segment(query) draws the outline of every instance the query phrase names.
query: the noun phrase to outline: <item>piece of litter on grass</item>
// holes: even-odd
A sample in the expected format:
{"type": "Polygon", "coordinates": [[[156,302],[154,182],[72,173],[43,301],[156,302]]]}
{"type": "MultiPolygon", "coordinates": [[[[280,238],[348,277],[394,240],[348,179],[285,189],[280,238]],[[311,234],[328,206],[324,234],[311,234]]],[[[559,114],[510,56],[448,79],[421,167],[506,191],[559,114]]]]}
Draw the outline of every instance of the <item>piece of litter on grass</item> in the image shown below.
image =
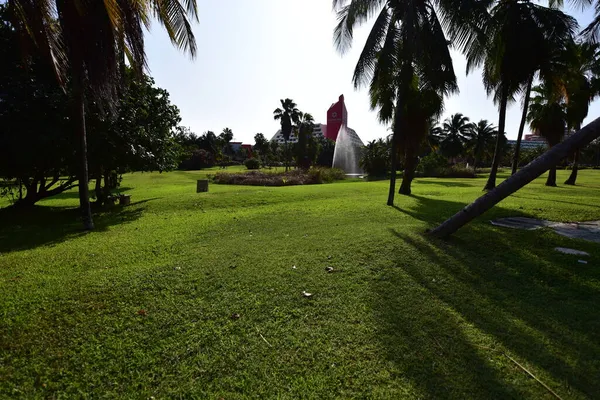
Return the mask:
{"type": "Polygon", "coordinates": [[[233,320],[236,320],[240,318],[240,314],[236,313],[233,313],[230,318],[233,320]]]}
{"type": "Polygon", "coordinates": [[[297,269],[295,265],[294,266],[293,264],[292,269],[297,269]]]}
{"type": "Polygon", "coordinates": [[[172,269],[176,270],[181,270],[181,267],[177,266],[172,269]]]}
{"type": "Polygon", "coordinates": [[[584,264],[588,264],[588,262],[584,260],[578,260],[578,263],[584,264]]]}
{"type": "Polygon", "coordinates": [[[137,311],[137,314],[142,316],[146,316],[147,315],[147,311],[143,309],[141,309],[137,311]]]}
{"type": "Polygon", "coordinates": [[[314,295],[305,291],[302,292],[303,297],[308,298],[312,297],[314,295]]]}
{"type": "Polygon", "coordinates": [[[585,256],[589,256],[589,253],[582,251],[570,248],[556,247],[554,250],[564,254],[574,255],[585,256]]]}
{"type": "Polygon", "coordinates": [[[326,272],[330,273],[334,272],[334,268],[330,266],[325,268],[326,272]]]}

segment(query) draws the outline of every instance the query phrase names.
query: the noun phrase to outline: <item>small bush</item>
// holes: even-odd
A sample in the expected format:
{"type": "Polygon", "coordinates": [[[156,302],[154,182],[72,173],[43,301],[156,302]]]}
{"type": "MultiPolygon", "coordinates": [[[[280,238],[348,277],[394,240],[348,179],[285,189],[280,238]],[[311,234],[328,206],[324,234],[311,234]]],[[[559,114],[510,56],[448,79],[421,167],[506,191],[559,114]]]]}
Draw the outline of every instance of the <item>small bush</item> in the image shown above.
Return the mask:
{"type": "Polygon", "coordinates": [[[422,158],[419,162],[417,169],[418,174],[422,176],[437,176],[441,170],[447,169],[448,165],[448,161],[445,157],[435,152],[433,152],[428,155],[422,158]]]}
{"type": "Polygon", "coordinates": [[[258,159],[254,158],[249,158],[251,159],[247,159],[244,163],[245,165],[248,170],[255,170],[260,169],[261,165],[260,161],[258,159]]]}
{"type": "Polygon", "coordinates": [[[476,175],[473,169],[464,166],[454,165],[455,166],[438,168],[433,170],[429,170],[427,174],[421,172],[417,172],[417,176],[422,177],[450,178],[475,178],[476,175]]]}
{"type": "Polygon", "coordinates": [[[307,171],[299,170],[295,170],[287,172],[274,173],[259,171],[251,171],[239,173],[232,173],[220,172],[215,175],[214,182],[220,184],[248,185],[259,186],[285,186],[311,184],[329,183],[337,180],[344,179],[345,176],[342,170],[327,168],[312,168],[307,171]]]}
{"type": "Polygon", "coordinates": [[[343,170],[336,168],[331,168],[315,167],[317,168],[312,168],[307,171],[313,183],[331,183],[337,180],[341,180],[345,179],[345,174],[343,170]]]}

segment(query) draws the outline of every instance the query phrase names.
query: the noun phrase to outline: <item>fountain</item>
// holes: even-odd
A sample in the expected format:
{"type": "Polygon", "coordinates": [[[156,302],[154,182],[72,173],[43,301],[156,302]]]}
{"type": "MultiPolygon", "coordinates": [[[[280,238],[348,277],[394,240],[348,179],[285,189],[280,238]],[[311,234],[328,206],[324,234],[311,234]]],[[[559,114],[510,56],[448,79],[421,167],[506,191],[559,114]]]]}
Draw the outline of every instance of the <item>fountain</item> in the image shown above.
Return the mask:
{"type": "Polygon", "coordinates": [[[363,175],[363,172],[359,166],[360,148],[356,143],[354,143],[345,125],[342,125],[339,130],[335,146],[332,167],[341,169],[346,172],[346,175],[353,176],[359,176],[363,175]]]}

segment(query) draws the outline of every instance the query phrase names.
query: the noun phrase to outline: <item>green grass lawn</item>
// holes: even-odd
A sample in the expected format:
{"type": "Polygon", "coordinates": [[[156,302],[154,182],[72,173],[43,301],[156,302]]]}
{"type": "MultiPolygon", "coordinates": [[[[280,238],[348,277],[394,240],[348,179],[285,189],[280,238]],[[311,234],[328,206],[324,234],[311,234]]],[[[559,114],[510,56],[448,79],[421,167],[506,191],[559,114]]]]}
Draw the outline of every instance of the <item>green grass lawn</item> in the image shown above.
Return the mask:
{"type": "MultiPolygon", "coordinates": [[[[273,188],[211,185],[209,193],[195,194],[195,180],[216,171],[131,174],[124,177],[121,190],[132,195],[132,205],[95,215],[96,231],[81,233],[75,191],[42,202],[32,212],[20,215],[11,210],[0,210],[0,398],[205,398],[209,399],[266,398],[298,399],[359,398],[552,399],[553,395],[516,364],[521,365],[564,399],[600,398],[600,254],[598,245],[562,237],[549,230],[521,231],[490,226],[488,220],[502,216],[530,216],[560,221],[600,219],[600,171],[583,170],[577,187],[546,188],[541,177],[445,242],[428,239],[422,233],[480,195],[485,179],[416,179],[413,197],[398,197],[394,208],[385,206],[388,182],[351,181],[322,185],[273,188]],[[591,252],[587,265],[578,263],[578,257],[555,253],[556,245],[591,252]],[[314,295],[305,299],[303,290],[314,295]]],[[[559,183],[567,176],[559,171],[559,183]]]]}

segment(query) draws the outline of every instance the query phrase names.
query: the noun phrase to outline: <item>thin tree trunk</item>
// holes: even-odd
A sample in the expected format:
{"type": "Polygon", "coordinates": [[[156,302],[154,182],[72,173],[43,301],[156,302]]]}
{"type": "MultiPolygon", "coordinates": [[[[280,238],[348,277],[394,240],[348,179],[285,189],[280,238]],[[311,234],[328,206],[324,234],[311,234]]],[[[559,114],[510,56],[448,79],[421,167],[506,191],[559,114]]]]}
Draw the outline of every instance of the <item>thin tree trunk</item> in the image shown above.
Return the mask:
{"type": "Polygon", "coordinates": [[[570,176],[569,177],[564,183],[564,184],[569,185],[575,185],[578,173],[578,163],[580,154],[580,150],[576,150],[574,153],[573,164],[570,176]]]}
{"type": "Polygon", "coordinates": [[[391,146],[391,165],[390,184],[387,205],[392,206],[394,205],[395,189],[397,170],[398,157],[397,156],[399,144],[400,134],[400,91],[398,91],[397,101],[394,112],[392,141],[391,146]]]}
{"type": "Polygon", "coordinates": [[[556,187],[556,166],[554,166],[549,169],[549,172],[546,183],[544,184],[547,186],[556,187]]]}
{"type": "Polygon", "coordinates": [[[508,90],[506,87],[501,90],[503,90],[501,100],[499,116],[499,124],[496,144],[494,156],[491,170],[490,175],[486,184],[483,190],[493,190],[496,186],[496,178],[497,172],[501,157],[501,145],[505,128],[505,122],[506,112],[508,97],[508,90]]]}
{"type": "Polygon", "coordinates": [[[519,128],[515,150],[514,155],[512,166],[512,170],[511,175],[514,175],[516,172],[518,167],[520,154],[520,147],[524,130],[529,103],[531,90],[534,76],[532,75],[529,79],[525,95],[523,106],[522,116],[519,128]]]}
{"type": "Polygon", "coordinates": [[[394,205],[395,187],[396,180],[397,162],[398,137],[399,134],[400,133],[394,132],[392,136],[391,162],[390,184],[387,205],[392,206],[394,205]]]}
{"type": "Polygon", "coordinates": [[[477,171],[477,166],[479,162],[479,158],[480,158],[479,152],[475,155],[474,159],[473,170],[475,174],[477,171]]]}
{"type": "Polygon", "coordinates": [[[417,159],[414,154],[414,150],[412,146],[408,146],[405,156],[405,162],[402,181],[398,194],[409,195],[411,194],[411,184],[414,178],[417,161],[417,159]]]}
{"type": "Polygon", "coordinates": [[[285,141],[285,147],[284,151],[285,155],[284,154],[285,162],[285,172],[288,172],[289,163],[288,150],[288,143],[286,139],[285,141]]]}
{"type": "Polygon", "coordinates": [[[482,214],[507,197],[537,178],[565,157],[576,149],[584,147],[595,139],[600,137],[600,118],[598,118],[562,142],[550,149],[542,155],[502,183],[496,188],[483,195],[430,232],[432,236],[443,238],[452,234],[475,218],[482,214]]]}
{"type": "Polygon", "coordinates": [[[89,193],[88,165],[87,160],[87,144],[85,118],[85,106],[83,88],[83,84],[80,77],[76,76],[74,80],[73,92],[74,108],[74,121],[76,121],[76,127],[79,143],[79,160],[80,164],[79,173],[79,193],[80,207],[82,215],[84,230],[94,230],[94,225],[91,212],[89,193]]]}

